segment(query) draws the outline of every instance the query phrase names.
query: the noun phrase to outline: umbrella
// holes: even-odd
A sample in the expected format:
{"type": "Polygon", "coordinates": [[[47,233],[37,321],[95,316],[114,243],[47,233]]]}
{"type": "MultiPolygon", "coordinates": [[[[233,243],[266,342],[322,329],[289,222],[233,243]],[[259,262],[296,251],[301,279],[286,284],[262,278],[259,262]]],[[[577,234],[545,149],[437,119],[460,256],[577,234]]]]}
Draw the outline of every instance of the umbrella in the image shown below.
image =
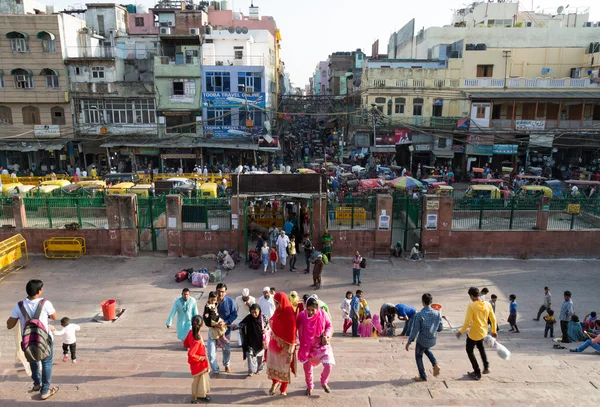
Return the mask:
{"type": "Polygon", "coordinates": [[[393,180],[388,183],[396,189],[419,189],[423,187],[422,183],[414,178],[405,176],[406,177],[400,177],[393,180]]]}

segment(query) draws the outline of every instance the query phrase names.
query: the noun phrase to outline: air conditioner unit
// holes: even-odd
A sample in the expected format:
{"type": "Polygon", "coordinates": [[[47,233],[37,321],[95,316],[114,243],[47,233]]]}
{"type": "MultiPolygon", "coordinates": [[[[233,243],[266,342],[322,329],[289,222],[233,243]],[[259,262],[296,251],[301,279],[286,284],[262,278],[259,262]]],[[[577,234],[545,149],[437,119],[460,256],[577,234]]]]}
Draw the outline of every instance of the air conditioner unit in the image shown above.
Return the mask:
{"type": "Polygon", "coordinates": [[[224,64],[224,62],[222,61],[216,61],[216,66],[223,66],[224,64]]]}
{"type": "Polygon", "coordinates": [[[173,26],[174,25],[172,21],[168,21],[168,26],[173,26]]]}
{"type": "Polygon", "coordinates": [[[526,23],[526,27],[533,27],[533,22],[529,21],[527,22],[526,23]]]}
{"type": "Polygon", "coordinates": [[[591,22],[586,22],[584,25],[584,27],[593,27],[593,23],[591,22]]]}
{"type": "Polygon", "coordinates": [[[476,50],[476,45],[474,44],[466,44],[465,49],[468,51],[472,51],[476,50]]]}
{"type": "Polygon", "coordinates": [[[486,50],[486,44],[480,43],[481,44],[477,44],[476,47],[477,50],[486,50]]]}
{"type": "Polygon", "coordinates": [[[166,35],[171,34],[171,28],[167,27],[160,27],[160,34],[162,35],[166,35]]]}
{"type": "Polygon", "coordinates": [[[192,35],[200,35],[200,29],[198,28],[190,28],[189,30],[189,34],[192,35]]]}
{"type": "Polygon", "coordinates": [[[16,75],[16,81],[19,82],[27,82],[28,80],[27,81],[27,76],[23,75],[16,75]]]}
{"type": "Polygon", "coordinates": [[[85,27],[81,29],[82,33],[87,34],[92,34],[92,29],[88,27],[85,27]]]}

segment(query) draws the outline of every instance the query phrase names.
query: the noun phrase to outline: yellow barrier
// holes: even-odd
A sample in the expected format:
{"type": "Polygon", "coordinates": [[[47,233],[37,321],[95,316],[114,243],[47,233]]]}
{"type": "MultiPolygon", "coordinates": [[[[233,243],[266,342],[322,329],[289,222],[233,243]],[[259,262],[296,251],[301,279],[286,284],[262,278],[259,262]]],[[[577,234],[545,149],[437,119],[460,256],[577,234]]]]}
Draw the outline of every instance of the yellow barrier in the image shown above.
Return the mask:
{"type": "Polygon", "coordinates": [[[359,221],[363,221],[363,225],[366,221],[366,210],[363,208],[341,207],[337,207],[335,211],[335,218],[336,222],[350,222],[353,217],[355,225],[360,226],[359,221]]]}
{"type": "Polygon", "coordinates": [[[28,254],[26,242],[22,235],[19,234],[0,242],[0,282],[11,273],[22,268],[27,266],[28,262],[28,254]]]}
{"type": "Polygon", "coordinates": [[[81,237],[54,237],[44,241],[44,253],[46,258],[70,258],[75,259],[79,258],[86,253],[86,248],[85,239],[81,237]]]}

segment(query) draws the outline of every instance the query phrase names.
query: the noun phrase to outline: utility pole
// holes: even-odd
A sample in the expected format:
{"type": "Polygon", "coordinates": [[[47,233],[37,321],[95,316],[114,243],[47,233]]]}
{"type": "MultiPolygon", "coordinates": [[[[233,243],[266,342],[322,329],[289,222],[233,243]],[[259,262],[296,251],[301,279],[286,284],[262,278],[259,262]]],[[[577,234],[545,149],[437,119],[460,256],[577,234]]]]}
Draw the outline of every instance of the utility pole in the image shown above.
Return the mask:
{"type": "Polygon", "coordinates": [[[511,51],[509,50],[503,50],[503,58],[505,59],[504,76],[504,87],[505,91],[507,88],[508,69],[507,71],[508,64],[508,59],[509,59],[511,55],[511,51]]]}

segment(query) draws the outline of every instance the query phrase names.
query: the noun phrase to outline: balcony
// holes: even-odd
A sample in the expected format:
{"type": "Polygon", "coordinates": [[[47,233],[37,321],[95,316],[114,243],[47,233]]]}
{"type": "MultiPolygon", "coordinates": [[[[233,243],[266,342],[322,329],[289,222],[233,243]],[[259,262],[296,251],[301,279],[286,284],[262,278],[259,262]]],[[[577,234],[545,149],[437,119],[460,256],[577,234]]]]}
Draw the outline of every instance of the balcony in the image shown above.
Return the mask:
{"type": "MultiPolygon", "coordinates": [[[[467,130],[469,126],[469,120],[461,117],[437,117],[411,116],[413,117],[397,118],[379,118],[376,124],[377,128],[385,128],[409,126],[416,126],[440,129],[455,130],[453,129],[463,130],[467,130]]],[[[351,117],[351,124],[355,126],[369,127],[372,128],[373,124],[371,118],[367,116],[356,115],[351,117]]]]}
{"type": "Polygon", "coordinates": [[[263,56],[247,56],[245,55],[240,58],[235,58],[231,55],[210,55],[204,49],[203,62],[202,60],[204,66],[270,66],[269,59],[263,56]]]}
{"type": "Polygon", "coordinates": [[[201,77],[200,63],[198,57],[188,57],[178,61],[175,57],[165,56],[156,56],[154,59],[154,77],[201,77]]]}
{"type": "Polygon", "coordinates": [[[97,59],[106,59],[110,60],[115,58],[117,54],[115,47],[92,46],[84,47],[79,47],[67,47],[67,60],[74,60],[97,59]]]}
{"type": "MultiPolygon", "coordinates": [[[[560,129],[586,129],[584,130],[600,129],[600,121],[596,120],[546,120],[542,119],[534,120],[527,120],[495,119],[491,119],[489,128],[510,130],[525,131],[555,130],[560,129]]],[[[475,127],[473,130],[478,131],[475,127]]]]}
{"type": "Polygon", "coordinates": [[[158,126],[154,123],[132,123],[110,124],[93,124],[82,123],[73,125],[76,131],[79,135],[99,135],[103,136],[114,135],[139,135],[152,136],[158,134],[158,126]]]}
{"type": "MultiPolygon", "coordinates": [[[[416,79],[374,79],[372,78],[368,80],[367,88],[420,88],[441,89],[445,88],[450,89],[504,89],[505,79],[487,78],[463,79],[434,79],[430,78],[416,79]]],[[[600,83],[591,82],[588,78],[581,79],[565,78],[558,79],[546,78],[507,78],[507,88],[514,89],[600,89],[600,83]]]]}

